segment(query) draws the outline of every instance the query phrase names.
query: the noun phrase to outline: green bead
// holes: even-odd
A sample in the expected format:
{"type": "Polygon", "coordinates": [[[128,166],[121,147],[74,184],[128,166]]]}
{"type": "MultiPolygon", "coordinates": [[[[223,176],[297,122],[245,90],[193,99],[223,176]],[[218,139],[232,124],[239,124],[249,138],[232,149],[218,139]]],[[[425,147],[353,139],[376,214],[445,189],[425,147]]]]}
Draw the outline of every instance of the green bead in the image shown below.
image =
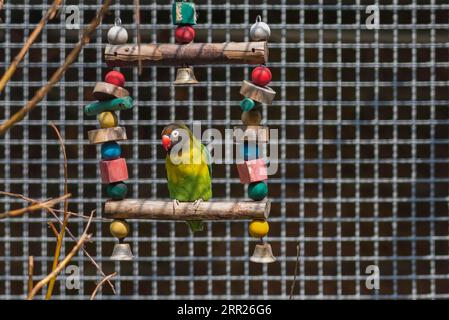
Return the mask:
{"type": "Polygon", "coordinates": [[[252,109],[255,105],[255,103],[252,99],[248,98],[245,98],[240,102],[240,106],[243,111],[248,111],[252,109]]]}
{"type": "Polygon", "coordinates": [[[256,182],[249,184],[248,191],[248,196],[252,199],[258,201],[263,199],[267,196],[268,192],[268,188],[266,183],[261,181],[262,182],[256,182]]]}
{"type": "Polygon", "coordinates": [[[99,114],[103,112],[109,111],[113,111],[129,109],[133,107],[133,99],[128,96],[121,98],[116,98],[111,100],[101,101],[89,104],[85,106],[84,110],[85,114],[90,116],[99,114]]]}
{"type": "Polygon", "coordinates": [[[115,200],[120,200],[125,198],[127,194],[128,189],[126,184],[122,182],[116,182],[118,183],[113,183],[108,185],[106,191],[107,195],[111,198],[115,200]]]}

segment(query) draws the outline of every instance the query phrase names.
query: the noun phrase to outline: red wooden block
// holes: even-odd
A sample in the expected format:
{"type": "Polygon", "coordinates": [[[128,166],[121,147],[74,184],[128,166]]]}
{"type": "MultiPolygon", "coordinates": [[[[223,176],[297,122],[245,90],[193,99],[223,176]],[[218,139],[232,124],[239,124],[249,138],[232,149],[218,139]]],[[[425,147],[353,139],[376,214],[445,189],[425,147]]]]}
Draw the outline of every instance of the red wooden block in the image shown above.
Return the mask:
{"type": "Polygon", "coordinates": [[[104,160],[100,162],[100,169],[102,181],[104,183],[112,183],[127,180],[128,178],[128,172],[126,162],[124,158],[120,158],[112,160],[104,160]]]}
{"type": "Polygon", "coordinates": [[[250,160],[240,164],[237,164],[237,168],[238,170],[241,183],[244,184],[261,181],[267,180],[267,168],[264,159],[256,159],[254,160],[250,160]]]}

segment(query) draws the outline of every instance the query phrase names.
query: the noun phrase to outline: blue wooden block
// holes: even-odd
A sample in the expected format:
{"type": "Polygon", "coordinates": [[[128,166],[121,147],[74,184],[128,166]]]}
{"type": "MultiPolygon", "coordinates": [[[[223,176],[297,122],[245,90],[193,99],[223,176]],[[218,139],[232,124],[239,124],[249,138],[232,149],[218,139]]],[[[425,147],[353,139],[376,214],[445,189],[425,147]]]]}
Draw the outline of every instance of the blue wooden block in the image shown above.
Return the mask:
{"type": "Polygon", "coordinates": [[[101,155],[103,160],[107,160],[116,159],[120,157],[121,153],[121,149],[120,145],[116,142],[115,141],[111,141],[103,144],[102,143],[101,150],[101,155]]]}

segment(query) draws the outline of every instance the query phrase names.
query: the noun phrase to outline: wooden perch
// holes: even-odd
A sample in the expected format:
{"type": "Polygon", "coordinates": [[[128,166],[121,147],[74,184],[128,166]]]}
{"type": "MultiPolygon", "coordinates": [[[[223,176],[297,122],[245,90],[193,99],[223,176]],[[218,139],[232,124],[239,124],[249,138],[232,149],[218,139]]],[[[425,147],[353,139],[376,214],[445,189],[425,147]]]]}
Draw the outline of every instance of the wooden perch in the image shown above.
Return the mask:
{"type": "Polygon", "coordinates": [[[172,220],[221,220],[260,219],[267,219],[270,211],[270,201],[239,201],[201,202],[196,210],[192,202],[180,202],[178,207],[173,211],[173,201],[161,201],[137,199],[126,199],[119,201],[108,201],[105,203],[104,212],[108,218],[121,219],[149,219],[172,220]]]}
{"type": "Polygon", "coordinates": [[[134,66],[139,64],[139,56],[143,65],[172,65],[176,66],[191,65],[220,64],[264,64],[268,59],[268,50],[266,41],[260,42],[239,42],[217,43],[201,43],[179,44],[142,44],[140,47],[140,56],[138,52],[138,46],[133,44],[117,45],[107,45],[105,51],[105,59],[108,66],[134,66]]]}

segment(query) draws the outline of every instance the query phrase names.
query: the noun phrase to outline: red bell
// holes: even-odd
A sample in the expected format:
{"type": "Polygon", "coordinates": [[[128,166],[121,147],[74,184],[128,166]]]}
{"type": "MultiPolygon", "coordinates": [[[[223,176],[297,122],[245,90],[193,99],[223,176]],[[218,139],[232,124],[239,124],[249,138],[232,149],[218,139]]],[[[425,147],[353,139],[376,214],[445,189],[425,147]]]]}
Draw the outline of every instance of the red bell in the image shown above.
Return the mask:
{"type": "Polygon", "coordinates": [[[255,68],[254,68],[251,75],[253,83],[259,86],[265,86],[272,80],[272,76],[271,72],[269,68],[265,66],[259,66],[255,68]]]}
{"type": "Polygon", "coordinates": [[[193,27],[187,25],[185,26],[180,26],[176,28],[175,32],[175,36],[176,42],[183,44],[189,43],[194,40],[195,35],[195,31],[193,28],[193,27]]]}
{"type": "Polygon", "coordinates": [[[111,71],[107,73],[105,77],[105,82],[112,84],[113,84],[120,87],[124,87],[125,83],[125,78],[123,74],[117,71],[111,71]]]}

